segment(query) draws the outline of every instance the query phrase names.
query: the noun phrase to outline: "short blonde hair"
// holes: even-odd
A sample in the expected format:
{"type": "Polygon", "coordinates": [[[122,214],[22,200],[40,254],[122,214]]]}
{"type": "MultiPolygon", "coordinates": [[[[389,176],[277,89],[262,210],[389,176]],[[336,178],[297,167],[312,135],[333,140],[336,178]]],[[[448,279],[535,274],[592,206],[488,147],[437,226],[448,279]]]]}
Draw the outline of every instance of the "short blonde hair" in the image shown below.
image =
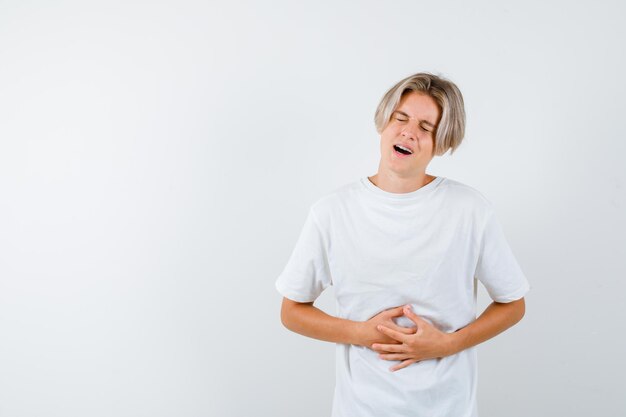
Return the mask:
{"type": "Polygon", "coordinates": [[[452,154],[461,143],[465,133],[465,114],[463,97],[457,86],[450,81],[442,77],[429,73],[422,72],[410,76],[398,82],[383,96],[376,110],[374,120],[379,135],[385,129],[390,120],[392,113],[396,110],[403,95],[410,92],[419,92],[431,96],[437,103],[441,112],[441,118],[435,132],[435,138],[434,155],[442,155],[450,148],[452,154]]]}

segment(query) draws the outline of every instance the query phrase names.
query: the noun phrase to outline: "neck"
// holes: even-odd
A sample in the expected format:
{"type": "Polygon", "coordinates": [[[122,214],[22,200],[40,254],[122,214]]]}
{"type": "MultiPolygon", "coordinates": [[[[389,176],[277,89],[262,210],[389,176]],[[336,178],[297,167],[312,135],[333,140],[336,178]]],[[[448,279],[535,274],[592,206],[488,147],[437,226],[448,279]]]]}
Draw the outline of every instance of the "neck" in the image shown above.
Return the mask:
{"type": "Polygon", "coordinates": [[[412,176],[400,176],[395,173],[383,173],[379,172],[372,177],[368,177],[371,182],[379,188],[385,191],[393,193],[407,193],[415,191],[433,181],[437,177],[422,172],[412,176]]]}

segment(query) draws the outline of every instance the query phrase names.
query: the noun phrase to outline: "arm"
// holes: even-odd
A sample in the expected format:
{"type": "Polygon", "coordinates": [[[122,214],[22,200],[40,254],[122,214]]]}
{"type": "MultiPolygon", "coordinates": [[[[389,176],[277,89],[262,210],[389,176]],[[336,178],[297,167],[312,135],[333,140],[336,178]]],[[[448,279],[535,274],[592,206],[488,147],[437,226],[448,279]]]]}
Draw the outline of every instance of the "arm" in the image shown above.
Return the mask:
{"type": "Polygon", "coordinates": [[[408,306],[404,308],[404,314],[412,320],[418,326],[415,334],[405,335],[383,326],[378,329],[400,343],[395,345],[373,344],[372,349],[380,353],[380,358],[388,360],[401,360],[400,364],[389,369],[395,371],[416,362],[427,359],[440,358],[454,354],[492,338],[520,321],[525,312],[525,299],[521,299],[507,303],[492,302],[475,321],[453,333],[444,333],[420,317],[414,314],[408,306]]]}
{"type": "Polygon", "coordinates": [[[374,343],[384,343],[397,344],[398,342],[377,330],[378,324],[383,324],[402,334],[414,333],[417,329],[398,326],[391,318],[403,315],[402,306],[391,309],[385,310],[365,322],[353,321],[332,316],[313,306],[313,302],[299,303],[284,297],[282,302],[281,313],[281,321],[286,328],[302,335],[320,340],[337,343],[350,344],[369,347],[374,343]]]}
{"type": "Polygon", "coordinates": [[[286,328],[294,332],[316,339],[330,342],[350,344],[357,344],[357,322],[340,318],[334,317],[313,306],[313,302],[303,303],[296,302],[284,297],[281,309],[281,321],[286,328]]]}
{"type": "Polygon", "coordinates": [[[525,313],[525,301],[522,297],[521,299],[507,303],[503,303],[495,302],[491,303],[475,321],[451,334],[452,338],[452,353],[456,353],[490,339],[516,324],[522,319],[525,313]]]}

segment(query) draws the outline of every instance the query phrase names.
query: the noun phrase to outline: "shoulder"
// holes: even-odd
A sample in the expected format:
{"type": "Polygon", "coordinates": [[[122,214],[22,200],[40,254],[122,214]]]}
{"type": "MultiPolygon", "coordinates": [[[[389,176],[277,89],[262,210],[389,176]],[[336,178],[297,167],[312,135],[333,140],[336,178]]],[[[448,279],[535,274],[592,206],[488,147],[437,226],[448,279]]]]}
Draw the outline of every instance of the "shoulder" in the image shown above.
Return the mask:
{"type": "Polygon", "coordinates": [[[446,202],[454,205],[460,209],[470,209],[478,213],[486,214],[493,211],[493,204],[484,194],[474,187],[456,180],[447,177],[440,183],[439,187],[441,191],[445,196],[446,202]]]}
{"type": "Polygon", "coordinates": [[[339,210],[346,207],[358,198],[360,179],[352,182],[340,185],[320,197],[311,204],[310,211],[313,216],[318,223],[327,223],[331,215],[339,210]]]}

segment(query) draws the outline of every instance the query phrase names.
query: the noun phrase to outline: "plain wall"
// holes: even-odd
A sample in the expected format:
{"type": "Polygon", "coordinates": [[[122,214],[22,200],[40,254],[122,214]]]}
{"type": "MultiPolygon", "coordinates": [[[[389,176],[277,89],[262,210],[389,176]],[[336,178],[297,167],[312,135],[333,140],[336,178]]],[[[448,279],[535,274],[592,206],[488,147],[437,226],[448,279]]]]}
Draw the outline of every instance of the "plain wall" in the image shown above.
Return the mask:
{"type": "MultiPolygon", "coordinates": [[[[96,1],[0,1],[0,417],[159,416],[329,416],[334,384],[334,345],[288,332],[279,321],[281,297],[273,287],[292,250],[311,203],[337,187],[376,172],[380,153],[372,116],[382,94],[398,80],[417,71],[431,71],[454,80],[464,94],[467,114],[467,135],[457,153],[434,159],[427,172],[461,181],[476,188],[494,203],[509,242],[531,285],[525,318],[515,327],[479,347],[479,410],[482,417],[626,415],[626,398],[623,394],[626,272],[626,170],[622,161],[626,146],[623,128],[626,61],[623,1],[434,2],[353,0],[304,2],[96,1]]],[[[332,288],[321,296],[317,304],[331,314],[335,309],[332,288]]],[[[479,314],[490,301],[481,287],[479,314]]]]}

